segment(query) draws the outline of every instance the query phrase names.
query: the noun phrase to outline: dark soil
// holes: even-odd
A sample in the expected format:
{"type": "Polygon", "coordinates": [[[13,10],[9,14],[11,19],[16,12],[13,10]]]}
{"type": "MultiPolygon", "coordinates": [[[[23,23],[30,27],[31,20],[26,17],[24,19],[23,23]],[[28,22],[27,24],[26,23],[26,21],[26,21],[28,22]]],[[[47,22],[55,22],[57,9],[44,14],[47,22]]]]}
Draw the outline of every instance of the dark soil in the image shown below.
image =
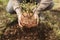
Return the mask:
{"type": "Polygon", "coordinates": [[[29,28],[23,28],[23,32],[17,24],[17,21],[15,19],[15,21],[7,25],[7,26],[11,26],[7,28],[6,28],[1,38],[1,40],[56,40],[56,38],[52,28],[49,27],[44,25],[43,23],[41,24],[37,27],[28,29],[29,28]]]}

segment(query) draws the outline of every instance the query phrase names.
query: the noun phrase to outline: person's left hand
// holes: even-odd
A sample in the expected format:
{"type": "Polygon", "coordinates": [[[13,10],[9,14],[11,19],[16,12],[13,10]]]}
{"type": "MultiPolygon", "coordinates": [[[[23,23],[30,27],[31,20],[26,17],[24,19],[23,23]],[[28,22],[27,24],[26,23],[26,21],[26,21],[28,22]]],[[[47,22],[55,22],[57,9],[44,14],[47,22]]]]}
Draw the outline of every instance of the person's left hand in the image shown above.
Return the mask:
{"type": "Polygon", "coordinates": [[[36,9],[37,8],[33,8],[32,10],[34,14],[36,10],[36,9]]]}

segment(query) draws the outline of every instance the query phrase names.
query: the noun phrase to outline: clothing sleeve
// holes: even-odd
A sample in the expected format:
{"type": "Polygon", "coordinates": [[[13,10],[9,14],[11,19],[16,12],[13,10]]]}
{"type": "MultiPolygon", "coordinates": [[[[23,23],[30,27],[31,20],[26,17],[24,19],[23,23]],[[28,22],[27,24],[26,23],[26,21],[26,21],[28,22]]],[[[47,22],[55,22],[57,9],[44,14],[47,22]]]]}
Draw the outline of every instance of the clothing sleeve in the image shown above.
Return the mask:
{"type": "Polygon", "coordinates": [[[37,5],[36,12],[42,11],[43,10],[47,8],[53,1],[51,0],[41,0],[37,5]]]}
{"type": "Polygon", "coordinates": [[[17,15],[19,19],[22,13],[22,9],[20,5],[20,2],[17,0],[12,0],[13,8],[17,15]]]}
{"type": "Polygon", "coordinates": [[[17,0],[12,0],[13,8],[15,11],[17,8],[21,8],[19,4],[19,1],[17,0]]]}

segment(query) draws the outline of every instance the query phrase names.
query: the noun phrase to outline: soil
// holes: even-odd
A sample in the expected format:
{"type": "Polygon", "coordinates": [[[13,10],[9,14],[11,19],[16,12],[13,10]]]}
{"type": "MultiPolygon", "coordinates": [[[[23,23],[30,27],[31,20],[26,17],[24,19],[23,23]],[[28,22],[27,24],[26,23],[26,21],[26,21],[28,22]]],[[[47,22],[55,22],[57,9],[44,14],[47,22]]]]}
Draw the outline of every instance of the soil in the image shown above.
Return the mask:
{"type": "Polygon", "coordinates": [[[32,28],[28,29],[29,28],[23,28],[21,31],[21,29],[18,25],[16,20],[15,22],[13,22],[7,25],[7,26],[11,26],[7,28],[6,29],[3,34],[1,38],[1,40],[56,40],[55,35],[52,28],[48,27],[43,24],[41,24],[37,27],[32,28]],[[23,30],[23,31],[22,32],[22,30],[23,30]]]}

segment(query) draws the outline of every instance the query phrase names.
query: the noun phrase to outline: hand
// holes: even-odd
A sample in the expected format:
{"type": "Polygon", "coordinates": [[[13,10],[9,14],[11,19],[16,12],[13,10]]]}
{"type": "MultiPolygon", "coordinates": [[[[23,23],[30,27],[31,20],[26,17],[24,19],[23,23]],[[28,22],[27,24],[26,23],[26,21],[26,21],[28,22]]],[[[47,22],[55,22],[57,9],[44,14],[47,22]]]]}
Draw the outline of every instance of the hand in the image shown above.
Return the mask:
{"type": "Polygon", "coordinates": [[[34,14],[36,10],[36,9],[37,8],[33,8],[32,10],[34,14]]]}
{"type": "Polygon", "coordinates": [[[18,23],[21,28],[22,28],[22,25],[20,24],[21,16],[22,14],[21,9],[17,9],[14,11],[16,11],[18,19],[18,23]]]}
{"type": "Polygon", "coordinates": [[[21,16],[23,14],[19,14],[18,17],[18,23],[21,28],[24,27],[20,24],[21,16]]]}
{"type": "Polygon", "coordinates": [[[20,23],[21,17],[22,14],[19,14],[18,17],[18,23],[20,27],[21,31],[23,31],[23,27],[20,23]]]}
{"type": "Polygon", "coordinates": [[[38,8],[34,8],[33,11],[34,14],[39,14],[40,12],[40,11],[36,9],[38,8]]]}
{"type": "Polygon", "coordinates": [[[35,13],[34,16],[37,21],[37,25],[39,21],[39,17],[38,14],[35,13]]]}

